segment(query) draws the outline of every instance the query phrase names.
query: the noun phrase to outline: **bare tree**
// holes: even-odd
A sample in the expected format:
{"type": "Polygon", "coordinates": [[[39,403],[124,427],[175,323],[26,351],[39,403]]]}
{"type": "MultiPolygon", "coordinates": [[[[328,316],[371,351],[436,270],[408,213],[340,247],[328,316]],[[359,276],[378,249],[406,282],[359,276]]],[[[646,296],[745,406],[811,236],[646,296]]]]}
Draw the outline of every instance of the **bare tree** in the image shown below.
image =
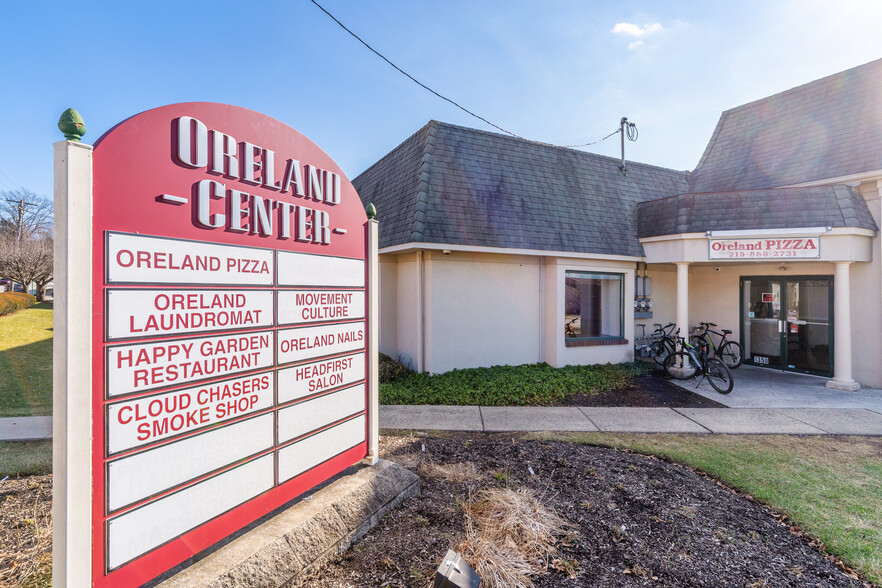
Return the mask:
{"type": "Polygon", "coordinates": [[[33,282],[36,286],[36,298],[43,302],[46,284],[53,279],[53,202],[24,188],[12,191],[0,192],[0,275],[19,283],[26,288],[33,282]]]}
{"type": "Polygon", "coordinates": [[[21,284],[26,288],[31,283],[36,283],[36,296],[38,301],[43,301],[46,284],[52,279],[53,271],[53,239],[47,236],[26,238],[19,241],[12,235],[5,235],[0,238],[0,274],[21,284]]]}
{"type": "Polygon", "coordinates": [[[15,190],[0,192],[0,233],[15,235],[19,240],[35,235],[53,235],[53,205],[52,201],[26,189],[20,188],[15,190]]]}

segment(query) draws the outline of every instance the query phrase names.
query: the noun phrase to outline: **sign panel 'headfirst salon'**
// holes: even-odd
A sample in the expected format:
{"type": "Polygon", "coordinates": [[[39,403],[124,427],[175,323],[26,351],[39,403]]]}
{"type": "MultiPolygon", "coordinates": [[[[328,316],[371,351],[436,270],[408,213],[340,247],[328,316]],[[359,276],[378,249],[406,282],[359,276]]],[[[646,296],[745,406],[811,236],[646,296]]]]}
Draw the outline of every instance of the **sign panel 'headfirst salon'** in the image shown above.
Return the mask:
{"type": "MultiPolygon", "coordinates": [[[[276,154],[273,150],[245,141],[238,142],[232,135],[213,129],[209,130],[205,123],[191,116],[178,117],[174,157],[183,165],[222,176],[225,180],[202,179],[195,183],[195,221],[202,227],[263,235],[319,244],[330,244],[333,231],[345,234],[346,229],[331,226],[331,213],[306,205],[311,201],[333,206],[341,203],[341,178],[338,174],[289,157],[278,167],[282,174],[277,178],[276,154]],[[257,186],[302,199],[300,204],[253,194],[246,190],[247,186],[257,186]]],[[[162,199],[171,202],[187,201],[178,195],[163,194],[162,199]]]]}

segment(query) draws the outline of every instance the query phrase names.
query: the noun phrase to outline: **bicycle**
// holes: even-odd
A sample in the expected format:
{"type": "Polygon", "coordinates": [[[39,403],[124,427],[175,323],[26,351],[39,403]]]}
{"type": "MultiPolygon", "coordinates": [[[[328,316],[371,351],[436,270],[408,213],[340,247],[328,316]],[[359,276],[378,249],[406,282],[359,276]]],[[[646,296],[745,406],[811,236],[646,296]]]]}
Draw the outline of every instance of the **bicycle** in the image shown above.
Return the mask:
{"type": "Polygon", "coordinates": [[[670,323],[664,326],[658,323],[654,323],[656,328],[650,336],[651,340],[649,344],[649,353],[656,363],[663,367],[666,359],[676,350],[676,340],[671,335],[669,329],[673,329],[676,323],[670,323]]]}
{"type": "Polygon", "coordinates": [[[701,322],[699,327],[695,327],[689,342],[694,346],[698,347],[707,343],[708,355],[717,357],[723,361],[729,369],[736,369],[743,364],[743,348],[737,341],[728,341],[727,336],[733,332],[724,328],[721,332],[714,331],[709,328],[718,326],[713,323],[701,322]],[[715,345],[710,335],[711,333],[720,337],[719,345],[715,345]]]}
{"type": "Polygon", "coordinates": [[[679,328],[675,336],[680,348],[667,357],[664,364],[665,371],[672,379],[686,380],[701,375],[698,386],[705,378],[715,390],[722,394],[729,394],[733,388],[734,382],[730,370],[721,360],[715,357],[708,357],[706,346],[695,347],[679,336],[679,328]]]}

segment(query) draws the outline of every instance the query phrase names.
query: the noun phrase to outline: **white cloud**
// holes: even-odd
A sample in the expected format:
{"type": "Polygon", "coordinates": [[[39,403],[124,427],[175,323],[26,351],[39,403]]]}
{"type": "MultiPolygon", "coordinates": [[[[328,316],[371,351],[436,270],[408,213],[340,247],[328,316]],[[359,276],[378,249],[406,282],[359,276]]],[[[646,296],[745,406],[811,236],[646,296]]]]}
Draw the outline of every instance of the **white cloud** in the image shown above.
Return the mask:
{"type": "Polygon", "coordinates": [[[628,44],[628,50],[632,50],[645,44],[644,43],[643,41],[636,41],[628,44]]]}
{"type": "Polygon", "coordinates": [[[663,30],[661,23],[655,23],[647,24],[643,27],[630,23],[617,23],[611,31],[615,34],[621,34],[637,38],[663,30]]]}

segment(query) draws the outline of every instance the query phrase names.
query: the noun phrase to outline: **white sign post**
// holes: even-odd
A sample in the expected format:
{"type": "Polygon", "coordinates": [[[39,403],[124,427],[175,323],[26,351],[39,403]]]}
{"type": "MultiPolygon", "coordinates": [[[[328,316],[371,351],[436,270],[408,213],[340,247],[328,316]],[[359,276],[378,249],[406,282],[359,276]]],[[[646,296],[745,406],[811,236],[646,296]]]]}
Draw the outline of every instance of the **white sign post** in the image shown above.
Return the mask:
{"type": "Polygon", "coordinates": [[[83,277],[92,276],[91,204],[92,174],[92,147],[68,140],[54,144],[54,207],[55,229],[54,255],[53,412],[53,587],[89,586],[91,575],[91,515],[90,510],[92,483],[91,450],[92,412],[90,402],[92,358],[91,349],[91,288],[82,286],[83,277]]]}

